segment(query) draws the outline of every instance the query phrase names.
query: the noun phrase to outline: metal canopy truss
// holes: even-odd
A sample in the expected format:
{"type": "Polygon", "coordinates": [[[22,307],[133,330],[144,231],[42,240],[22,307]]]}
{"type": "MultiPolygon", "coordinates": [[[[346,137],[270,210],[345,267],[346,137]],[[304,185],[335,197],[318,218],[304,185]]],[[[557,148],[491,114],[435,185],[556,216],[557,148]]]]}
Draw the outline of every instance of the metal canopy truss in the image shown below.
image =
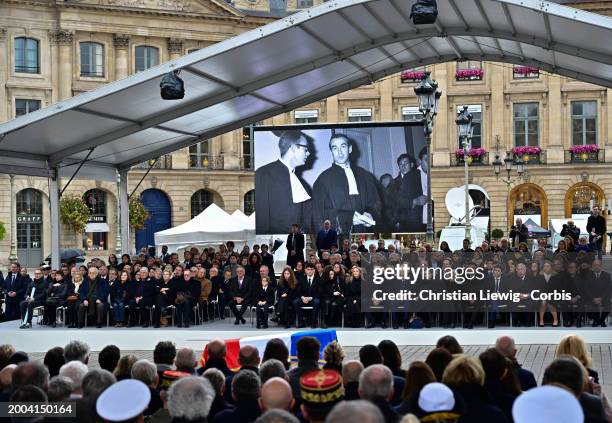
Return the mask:
{"type": "Polygon", "coordinates": [[[535,67],[586,82],[612,88],[612,18],[537,0],[438,0],[439,18],[434,25],[414,26],[409,18],[412,1],[386,0],[339,0],[331,1],[137,74],[0,125],[0,168],[3,172],[47,177],[72,176],[83,161],[78,177],[117,181],[117,170],[124,172],[134,165],[243,126],[305,105],[382,78],[408,68],[455,60],[488,60],[535,67]],[[186,94],[182,101],[165,101],[160,98],[159,84],[165,73],[179,69],[185,82],[186,94]]]}

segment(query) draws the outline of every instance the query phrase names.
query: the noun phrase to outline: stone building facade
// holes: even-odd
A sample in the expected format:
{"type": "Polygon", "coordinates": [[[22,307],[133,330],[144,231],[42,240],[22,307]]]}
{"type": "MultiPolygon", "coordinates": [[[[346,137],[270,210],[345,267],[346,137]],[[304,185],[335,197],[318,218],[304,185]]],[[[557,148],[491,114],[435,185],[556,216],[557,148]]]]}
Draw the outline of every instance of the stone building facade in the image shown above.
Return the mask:
{"type": "MultiPolygon", "coordinates": [[[[593,201],[605,206],[612,191],[610,164],[612,160],[612,109],[608,103],[612,90],[529,69],[499,63],[453,62],[428,67],[443,92],[433,135],[433,190],[436,231],[448,224],[449,216],[443,201],[448,190],[463,183],[463,170],[454,153],[459,146],[454,120],[459,106],[468,105],[479,123],[474,145],[484,148],[488,154],[470,165],[470,182],[481,186],[490,196],[491,227],[506,231],[515,214],[540,215],[539,223],[546,228],[551,218],[563,218],[584,210],[593,201]],[[528,156],[526,176],[506,181],[496,179],[491,165],[497,149],[503,160],[506,151],[521,145],[538,145],[542,153],[528,156]],[[573,145],[596,144],[600,152],[583,157],[569,152],[573,145]]],[[[4,121],[103,85],[265,24],[277,18],[321,2],[317,0],[236,0],[228,3],[222,0],[0,0],[0,121],[4,121]]],[[[254,209],[254,181],[251,129],[245,128],[206,141],[134,168],[129,175],[129,189],[154,207],[155,222],[134,237],[139,246],[150,242],[153,230],[184,223],[212,201],[231,213],[238,208],[250,214],[254,209]]],[[[424,69],[414,69],[267,120],[265,124],[324,122],[418,120],[412,78],[424,69]]],[[[15,222],[17,252],[20,259],[31,265],[50,253],[50,232],[47,180],[31,177],[0,175],[0,219],[8,232],[0,245],[0,262],[5,262],[10,252],[11,219],[15,222]]],[[[91,232],[81,235],[62,227],[62,247],[87,247],[89,255],[106,256],[117,246],[117,186],[113,183],[76,179],[65,192],[85,196],[92,206],[91,232]]],[[[595,2],[573,2],[569,5],[611,15],[612,1],[595,2]]]]}

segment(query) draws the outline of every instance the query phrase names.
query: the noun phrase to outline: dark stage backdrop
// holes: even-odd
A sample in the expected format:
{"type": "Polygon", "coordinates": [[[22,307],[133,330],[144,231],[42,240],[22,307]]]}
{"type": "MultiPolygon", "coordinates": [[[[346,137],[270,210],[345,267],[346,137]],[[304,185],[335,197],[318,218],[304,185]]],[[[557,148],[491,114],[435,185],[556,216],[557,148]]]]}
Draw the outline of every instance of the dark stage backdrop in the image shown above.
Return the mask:
{"type": "Polygon", "coordinates": [[[423,232],[423,206],[414,205],[413,199],[426,194],[425,175],[426,169],[419,165],[427,159],[422,125],[403,122],[379,123],[324,125],[295,125],[272,127],[259,126],[254,129],[254,147],[256,182],[256,234],[280,234],[289,232],[291,223],[298,223],[306,233],[319,230],[324,219],[330,219],[333,225],[342,235],[378,232],[411,233],[423,232]],[[330,148],[330,140],[334,134],[343,134],[348,138],[350,171],[334,163],[334,157],[330,148]],[[298,139],[299,146],[292,147],[281,159],[279,142],[284,133],[289,138],[298,139]],[[409,155],[410,171],[402,177],[397,161],[401,155],[409,155]],[[350,172],[354,175],[358,193],[349,193],[350,172]],[[289,176],[292,167],[297,178],[289,176]],[[365,216],[366,224],[358,217],[365,216]]]}

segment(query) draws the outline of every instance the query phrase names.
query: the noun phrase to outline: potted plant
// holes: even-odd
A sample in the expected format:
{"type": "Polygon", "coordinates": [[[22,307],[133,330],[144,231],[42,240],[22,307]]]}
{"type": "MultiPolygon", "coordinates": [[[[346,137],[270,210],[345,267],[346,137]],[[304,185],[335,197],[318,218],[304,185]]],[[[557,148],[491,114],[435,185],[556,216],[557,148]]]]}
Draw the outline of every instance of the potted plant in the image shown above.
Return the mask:
{"type": "Polygon", "coordinates": [[[456,80],[462,81],[471,80],[482,80],[484,73],[485,72],[481,69],[460,69],[462,70],[457,70],[455,76],[456,76],[456,80]]]}
{"type": "Polygon", "coordinates": [[[572,162],[580,162],[578,161],[587,162],[599,162],[598,157],[599,147],[594,144],[590,144],[586,145],[582,145],[572,146],[570,149],[570,153],[572,157],[572,162]]]}
{"type": "Polygon", "coordinates": [[[409,71],[403,71],[400,76],[401,80],[401,82],[416,82],[422,79],[426,72],[422,71],[413,71],[407,70],[409,71]]]}
{"type": "Polygon", "coordinates": [[[129,203],[129,217],[130,227],[135,230],[144,229],[146,220],[149,218],[149,214],[143,202],[138,198],[132,198],[129,203]]]}
{"type": "Polygon", "coordinates": [[[536,163],[540,161],[541,148],[536,146],[537,147],[525,146],[515,147],[512,149],[512,153],[515,159],[516,160],[520,160],[526,163],[536,163]]]}
{"type": "Polygon", "coordinates": [[[81,196],[73,195],[66,195],[61,198],[59,206],[60,206],[60,214],[62,222],[72,228],[76,232],[84,232],[89,216],[89,209],[81,196]]]}
{"type": "Polygon", "coordinates": [[[5,224],[4,222],[0,221],[0,241],[4,240],[5,234],[6,233],[5,224]]]}
{"type": "Polygon", "coordinates": [[[534,67],[524,66],[514,66],[513,69],[513,73],[515,78],[531,78],[538,77],[539,75],[539,69],[534,67]]]}
{"type": "Polygon", "coordinates": [[[493,239],[497,240],[501,239],[504,235],[504,233],[502,229],[497,228],[492,230],[491,235],[493,239]]]}
{"type": "Polygon", "coordinates": [[[481,163],[487,151],[483,148],[471,148],[468,152],[466,160],[465,156],[465,152],[463,148],[455,150],[455,155],[458,164],[463,164],[467,160],[468,165],[475,163],[481,163]]]}

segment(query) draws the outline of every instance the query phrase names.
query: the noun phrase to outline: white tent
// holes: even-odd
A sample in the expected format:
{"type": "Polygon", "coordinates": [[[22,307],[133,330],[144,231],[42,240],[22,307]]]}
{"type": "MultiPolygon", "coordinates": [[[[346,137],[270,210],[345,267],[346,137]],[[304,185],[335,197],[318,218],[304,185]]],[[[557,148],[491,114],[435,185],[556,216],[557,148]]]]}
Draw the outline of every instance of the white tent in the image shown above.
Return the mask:
{"type": "Polygon", "coordinates": [[[246,216],[241,210],[237,209],[231,214],[232,218],[245,229],[254,231],[255,229],[254,220],[251,220],[250,217],[246,216]]]}
{"type": "Polygon", "coordinates": [[[235,242],[248,241],[254,236],[254,232],[245,228],[244,224],[240,224],[235,217],[231,216],[215,204],[212,204],[191,220],[175,227],[155,233],[155,242],[157,246],[167,245],[170,252],[174,252],[184,247],[196,245],[204,245],[225,242],[230,240],[235,242]]]}

